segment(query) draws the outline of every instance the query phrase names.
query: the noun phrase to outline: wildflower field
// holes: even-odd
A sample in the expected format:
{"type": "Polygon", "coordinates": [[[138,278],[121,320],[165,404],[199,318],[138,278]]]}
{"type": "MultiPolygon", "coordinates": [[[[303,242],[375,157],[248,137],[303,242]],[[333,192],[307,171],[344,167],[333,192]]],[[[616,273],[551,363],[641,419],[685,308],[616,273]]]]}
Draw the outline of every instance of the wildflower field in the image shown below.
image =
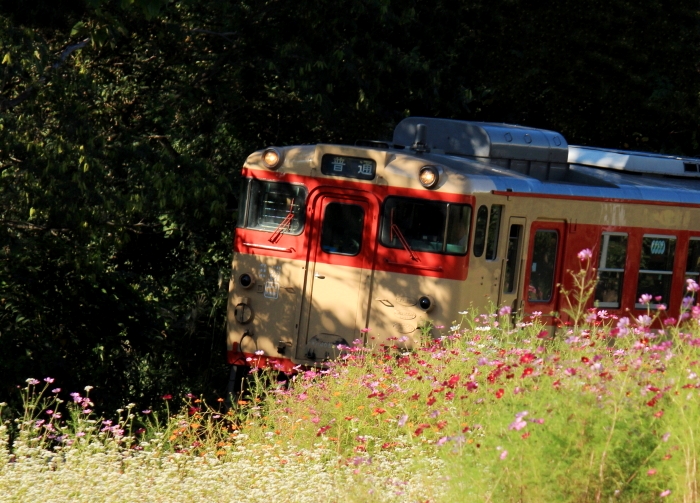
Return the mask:
{"type": "Polygon", "coordinates": [[[249,380],[250,392],[226,413],[220,404],[207,405],[190,394],[178,410],[168,411],[172,396],[165,396],[162,411],[139,410],[131,403],[109,420],[93,417],[88,390],[65,395],[50,378],[29,380],[23,389],[24,415],[0,426],[0,501],[382,501],[529,501],[536,502],[569,501],[698,501],[698,454],[700,450],[700,306],[693,304],[698,285],[688,281],[688,298],[678,319],[667,318],[663,308],[638,317],[616,317],[597,309],[581,311],[580,322],[551,336],[537,316],[514,322],[506,308],[487,315],[468,311],[439,337],[427,337],[423,346],[409,353],[390,346],[369,351],[359,343],[344,349],[343,357],[326,369],[301,371],[287,383],[276,383],[270,371],[253,366],[249,380]]]}

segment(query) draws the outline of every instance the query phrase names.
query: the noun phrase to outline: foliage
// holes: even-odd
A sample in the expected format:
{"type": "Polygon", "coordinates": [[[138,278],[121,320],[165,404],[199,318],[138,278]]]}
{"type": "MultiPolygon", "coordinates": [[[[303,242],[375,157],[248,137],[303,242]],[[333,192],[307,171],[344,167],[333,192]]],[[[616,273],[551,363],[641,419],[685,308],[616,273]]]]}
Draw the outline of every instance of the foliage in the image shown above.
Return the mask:
{"type": "Polygon", "coordinates": [[[700,381],[694,369],[700,360],[700,305],[694,305],[683,323],[669,322],[666,329],[651,329],[643,316],[636,321],[610,318],[606,311],[598,311],[565,337],[552,339],[536,318],[503,328],[504,314],[467,314],[445,334],[411,354],[392,346],[373,352],[359,346],[344,349],[344,358],[329,369],[302,372],[287,385],[263,386],[269,371],[254,367],[251,372],[251,396],[226,413],[189,394],[182,409],[165,417],[127,405],[114,420],[96,419],[89,394],[71,393],[65,404],[52,379],[29,379],[21,392],[25,411],[11,431],[6,423],[0,426],[0,494],[25,499],[43,490],[82,502],[109,489],[125,501],[159,498],[179,501],[197,494],[219,499],[247,498],[256,501],[280,495],[279,477],[285,478],[284,496],[291,501],[316,501],[321,488],[329,498],[351,501],[482,501],[591,501],[595,500],[652,501],[671,495],[674,500],[695,501],[698,497],[698,440],[696,419],[700,409],[700,381]]]}
{"type": "Polygon", "coordinates": [[[55,375],[67,383],[93,382],[96,407],[108,410],[132,400],[152,404],[165,392],[200,390],[221,396],[225,382],[222,328],[239,167],[248,152],[270,144],[339,142],[388,137],[394,124],[408,114],[514,122],[560,130],[571,142],[697,154],[698,81],[698,12],[693,2],[598,5],[580,1],[548,6],[509,0],[487,2],[358,0],[281,2],[223,2],[152,0],[37,0],[33,2],[0,2],[0,293],[0,396],[9,399],[13,386],[27,374],[55,375]]]}

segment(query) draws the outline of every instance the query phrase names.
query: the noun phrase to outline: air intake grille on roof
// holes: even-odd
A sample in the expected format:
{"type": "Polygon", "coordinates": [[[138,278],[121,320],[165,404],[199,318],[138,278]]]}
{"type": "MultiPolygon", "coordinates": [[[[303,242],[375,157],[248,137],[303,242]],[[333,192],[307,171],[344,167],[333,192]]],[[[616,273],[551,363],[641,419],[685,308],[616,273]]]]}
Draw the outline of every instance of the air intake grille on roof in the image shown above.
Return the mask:
{"type": "Polygon", "coordinates": [[[698,164],[691,163],[685,162],[684,165],[684,171],[687,172],[698,172],[700,171],[698,168],[698,164]]]}

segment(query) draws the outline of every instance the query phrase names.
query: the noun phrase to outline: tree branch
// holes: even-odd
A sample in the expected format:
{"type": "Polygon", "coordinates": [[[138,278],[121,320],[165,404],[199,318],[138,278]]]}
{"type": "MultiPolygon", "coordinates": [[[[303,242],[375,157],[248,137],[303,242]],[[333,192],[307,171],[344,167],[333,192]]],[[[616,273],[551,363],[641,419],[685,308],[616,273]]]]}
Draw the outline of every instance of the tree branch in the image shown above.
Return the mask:
{"type": "Polygon", "coordinates": [[[51,71],[55,70],[62,66],[71,53],[84,47],[91,39],[87,38],[76,44],[70,45],[65,48],[60,55],[59,60],[48,68],[41,77],[31,84],[14,99],[4,99],[0,100],[0,112],[12,109],[26,100],[42,85],[47,81],[51,71]]]}
{"type": "Polygon", "coordinates": [[[61,228],[52,228],[40,226],[35,225],[28,222],[17,221],[11,220],[0,220],[0,225],[4,225],[11,228],[35,231],[46,231],[50,232],[54,235],[59,232],[69,232],[71,229],[61,228]]]}

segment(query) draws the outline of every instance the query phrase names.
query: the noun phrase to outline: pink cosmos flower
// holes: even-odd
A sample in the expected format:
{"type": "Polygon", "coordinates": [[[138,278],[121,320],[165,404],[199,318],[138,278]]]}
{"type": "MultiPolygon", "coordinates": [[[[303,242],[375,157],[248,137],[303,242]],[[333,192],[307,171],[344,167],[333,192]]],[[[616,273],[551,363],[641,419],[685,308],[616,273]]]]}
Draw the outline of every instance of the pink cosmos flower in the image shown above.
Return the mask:
{"type": "Polygon", "coordinates": [[[527,424],[524,420],[523,417],[525,417],[528,413],[527,411],[523,411],[515,415],[516,418],[514,422],[513,422],[509,425],[509,429],[512,430],[518,431],[527,426],[527,424]]]}
{"type": "Polygon", "coordinates": [[[638,324],[643,327],[648,327],[650,326],[652,322],[652,318],[645,314],[644,315],[640,315],[637,319],[638,324]]]}
{"type": "Polygon", "coordinates": [[[694,280],[690,278],[686,280],[686,285],[687,283],[686,289],[687,291],[692,293],[700,291],[700,285],[694,280]]]}
{"type": "Polygon", "coordinates": [[[580,261],[584,261],[589,260],[591,259],[593,255],[591,250],[587,248],[582,250],[577,254],[577,256],[580,261]]]}
{"type": "Polygon", "coordinates": [[[650,304],[653,298],[651,294],[642,294],[638,301],[641,304],[650,304]]]}
{"type": "Polygon", "coordinates": [[[662,492],[661,492],[659,496],[662,498],[664,498],[670,495],[671,494],[671,490],[668,490],[668,489],[662,492]]]}
{"type": "Polygon", "coordinates": [[[503,450],[500,455],[499,457],[501,460],[505,460],[508,454],[508,452],[507,450],[503,450]]]}

